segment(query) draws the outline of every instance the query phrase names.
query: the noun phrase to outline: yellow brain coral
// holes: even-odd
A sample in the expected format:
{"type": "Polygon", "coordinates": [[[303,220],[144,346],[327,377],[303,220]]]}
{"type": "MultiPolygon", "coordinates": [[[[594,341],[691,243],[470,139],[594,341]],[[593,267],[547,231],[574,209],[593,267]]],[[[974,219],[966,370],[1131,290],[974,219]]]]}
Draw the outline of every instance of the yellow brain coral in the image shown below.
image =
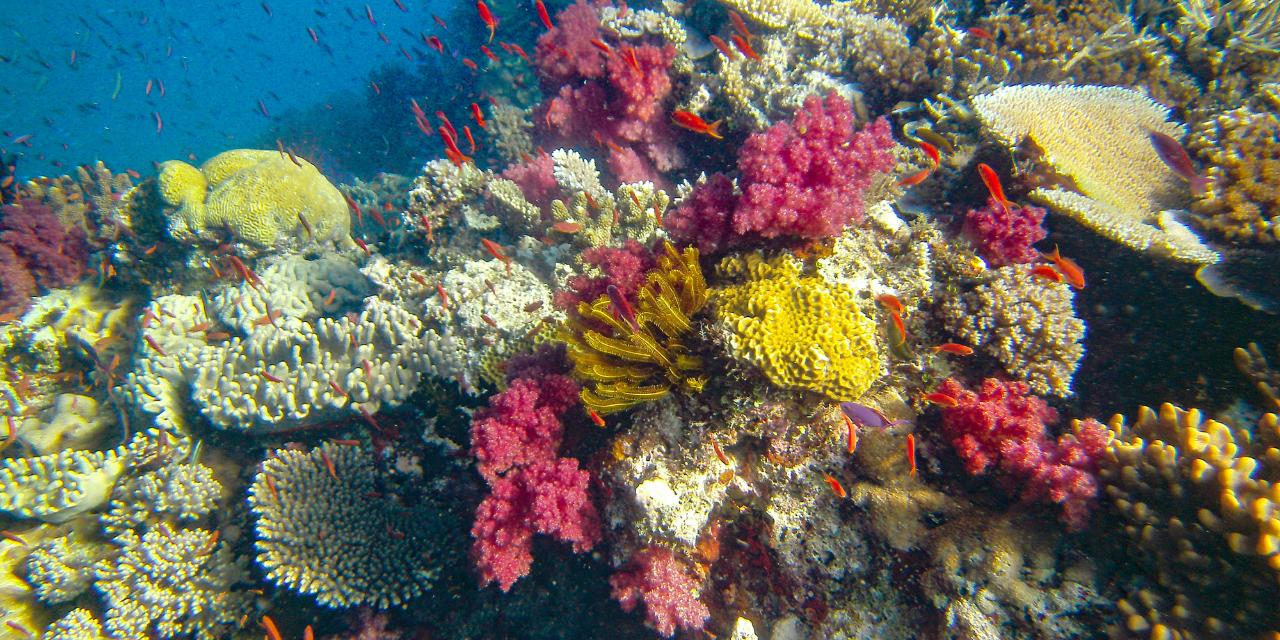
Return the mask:
{"type": "Polygon", "coordinates": [[[168,205],[175,208],[169,219],[170,234],[179,241],[220,239],[216,232],[227,231],[236,239],[267,249],[285,240],[315,237],[317,241],[332,240],[349,245],[350,215],[342,194],[308,161],[284,156],[274,151],[241,149],[224,152],[205,162],[200,169],[180,161],[169,161],[162,165],[158,180],[160,193],[168,205]]]}
{"type": "Polygon", "coordinates": [[[880,366],[875,324],[858,310],[852,293],[840,286],[834,286],[815,276],[802,276],[797,264],[786,256],[767,262],[757,253],[742,258],[734,257],[723,260],[719,269],[727,276],[746,276],[746,282],[716,290],[713,297],[716,318],[727,334],[733,356],[759,367],[772,382],[782,387],[813,390],[840,401],[853,400],[862,395],[878,377],[880,366]]]}

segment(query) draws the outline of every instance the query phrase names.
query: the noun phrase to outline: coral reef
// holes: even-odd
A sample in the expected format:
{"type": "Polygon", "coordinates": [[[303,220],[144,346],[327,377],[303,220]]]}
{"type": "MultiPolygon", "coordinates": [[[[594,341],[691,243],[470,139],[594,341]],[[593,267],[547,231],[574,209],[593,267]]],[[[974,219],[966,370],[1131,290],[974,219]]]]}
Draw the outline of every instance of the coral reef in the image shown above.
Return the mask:
{"type": "Polygon", "coordinates": [[[249,502],[256,518],[258,562],[265,568],[270,581],[313,597],[324,607],[349,607],[366,604],[381,608],[398,607],[430,588],[436,572],[432,538],[435,515],[426,504],[411,508],[399,504],[389,496],[371,500],[377,476],[372,455],[359,448],[326,442],[312,451],[279,450],[263,464],[250,490],[249,502]]]}
{"type": "Polygon", "coordinates": [[[706,382],[701,359],[691,353],[683,342],[691,332],[693,318],[707,302],[707,291],[695,249],[689,248],[680,253],[669,243],[664,243],[655,267],[646,273],[644,284],[629,295],[613,284],[609,291],[590,302],[578,302],[576,317],[571,318],[560,338],[567,344],[574,373],[584,384],[581,394],[583,404],[602,415],[624,410],[641,403],[659,399],[677,387],[686,392],[700,392],[706,382]],[[633,309],[628,297],[635,299],[633,309]]]}
{"type": "Polygon", "coordinates": [[[815,239],[838,235],[848,224],[861,222],[864,215],[864,196],[875,180],[895,166],[891,149],[895,146],[887,120],[880,120],[855,133],[849,103],[834,93],[824,99],[811,96],[792,122],[783,122],[748,138],[740,152],[738,162],[740,175],[737,181],[741,196],[733,199],[732,213],[720,209],[730,197],[724,178],[715,178],[694,188],[687,201],[665,218],[665,225],[674,240],[687,244],[696,240],[704,253],[712,253],[730,245],[782,236],[815,239]],[[714,196],[699,194],[704,189],[713,189],[714,196]]]}
{"type": "Polygon", "coordinates": [[[1033,263],[1041,257],[1032,245],[1048,236],[1042,224],[1046,213],[1044,209],[1028,205],[1006,207],[990,197],[983,207],[972,209],[965,214],[963,233],[975,244],[978,253],[991,267],[1000,267],[1016,263],[1033,263]]]}
{"type": "Polygon", "coordinates": [[[645,548],[633,556],[628,566],[611,576],[610,584],[614,598],[618,600],[624,611],[631,611],[643,601],[647,620],[657,632],[665,637],[672,637],[678,629],[693,631],[701,630],[710,614],[708,609],[698,598],[699,580],[690,575],[690,570],[667,549],[659,547],[645,548]]]}
{"type": "Polygon", "coordinates": [[[13,313],[26,311],[38,287],[49,289],[71,285],[85,275],[88,259],[88,248],[83,230],[77,226],[65,226],[50,207],[33,200],[22,200],[15,204],[5,205],[0,216],[0,312],[13,313]]]}
{"type": "Polygon", "coordinates": [[[349,247],[350,215],[342,194],[308,161],[272,151],[241,149],[221,153],[207,161],[198,169],[180,161],[170,161],[162,164],[158,178],[160,192],[167,205],[175,209],[169,217],[169,234],[178,241],[218,241],[222,231],[258,250],[274,248],[282,244],[302,244],[304,236],[309,241],[333,241],[343,248],[349,247]]]}
{"type": "Polygon", "coordinates": [[[38,518],[47,522],[61,523],[97,507],[106,501],[115,482],[126,468],[124,447],[106,452],[68,450],[31,458],[6,458],[0,468],[0,510],[21,518],[38,518]]]}
{"type": "Polygon", "coordinates": [[[1188,139],[1187,146],[1207,166],[1208,188],[1192,202],[1192,210],[1199,215],[1195,220],[1200,225],[1226,240],[1247,243],[1273,243],[1280,240],[1280,116],[1271,111],[1257,112],[1242,108],[1222,113],[1198,125],[1188,139]]]}
{"type": "Polygon", "coordinates": [[[1028,502],[1043,501],[1061,505],[1063,519],[1073,531],[1087,527],[1091,510],[1097,496],[1097,470],[1108,441],[1106,430],[1096,421],[1076,421],[1070,434],[1064,434],[1055,441],[1050,438],[1046,426],[1057,422],[1058,414],[1038,397],[1028,395],[1029,385],[1019,382],[1003,382],[988,377],[975,392],[954,379],[946,379],[936,390],[954,400],[954,406],[942,407],[943,430],[970,474],[980,475],[995,467],[1002,473],[1006,485],[1028,502]]]}
{"type": "Polygon", "coordinates": [[[827,22],[827,18],[823,12],[821,6],[811,0],[723,0],[725,4],[742,13],[745,17],[771,28],[779,28],[797,26],[817,26],[827,22]]]}
{"type": "Polygon", "coordinates": [[[744,283],[718,288],[712,293],[715,317],[733,356],[759,368],[772,383],[781,387],[811,390],[838,400],[854,400],[863,394],[880,375],[879,345],[875,324],[859,311],[850,291],[839,285],[832,285],[817,277],[802,275],[798,264],[784,255],[767,262],[760,254],[749,254],[743,258],[725,258],[718,269],[725,277],[746,279],[744,283]]]}
{"type": "Polygon", "coordinates": [[[1247,379],[1252,382],[1257,390],[1268,403],[1267,410],[1280,410],[1280,371],[1272,367],[1256,343],[1251,343],[1245,348],[1236,348],[1233,355],[1236,366],[1247,379]]]}
{"type": "Polygon", "coordinates": [[[1280,428],[1275,414],[1264,415],[1254,429],[1233,426],[1202,417],[1202,413],[1165,404],[1155,411],[1143,406],[1132,424],[1117,414],[1107,425],[1114,440],[1102,462],[1099,477],[1111,505],[1119,513],[1149,580],[1133,594],[1117,603],[1122,620],[1117,633],[1133,637],[1268,637],[1280,633],[1280,619],[1273,604],[1280,556],[1280,519],[1275,482],[1280,479],[1280,428]]]}
{"type": "Polygon", "coordinates": [[[44,640],[103,640],[104,633],[100,624],[91,611],[83,608],[73,610],[50,625],[43,636],[44,640]]]}
{"type": "Polygon", "coordinates": [[[1181,261],[1201,264],[1215,262],[1219,257],[1165,211],[1189,204],[1188,188],[1162,163],[1149,138],[1148,131],[1155,131],[1177,139],[1183,137],[1184,127],[1168,121],[1169,110],[1139,93],[1118,87],[1023,85],[1002,88],[971,99],[975,113],[998,140],[1011,149],[1023,143],[1033,143],[1040,151],[1043,164],[1072,181],[1078,192],[1058,187],[1035,189],[1030,196],[1054,207],[1100,234],[1133,249],[1181,261]],[[1104,145],[1095,144],[1099,140],[1109,141],[1104,145]]]}
{"type": "Polygon", "coordinates": [[[939,308],[946,328],[966,343],[994,357],[1013,376],[1028,383],[1038,393],[1049,393],[1060,396],[1070,396],[1072,379],[1084,354],[1085,323],[1075,314],[1072,289],[1066,284],[1043,279],[1032,274],[1027,265],[1011,265],[986,272],[977,278],[977,284],[963,293],[945,298],[939,308]]]}

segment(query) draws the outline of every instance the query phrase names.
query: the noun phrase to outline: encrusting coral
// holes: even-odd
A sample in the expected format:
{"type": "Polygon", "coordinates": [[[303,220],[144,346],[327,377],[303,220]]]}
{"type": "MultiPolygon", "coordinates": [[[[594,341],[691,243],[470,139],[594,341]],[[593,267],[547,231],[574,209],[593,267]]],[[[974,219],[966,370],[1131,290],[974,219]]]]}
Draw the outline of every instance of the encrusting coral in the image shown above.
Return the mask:
{"type": "Polygon", "coordinates": [[[1280,115],[1272,111],[1256,112],[1241,108],[1223,113],[1198,125],[1188,139],[1187,146],[1207,167],[1208,186],[1204,193],[1198,195],[1192,205],[1192,210],[1199,215],[1195,220],[1200,225],[1228,240],[1249,243],[1274,243],[1280,241],[1280,115]]]}
{"type": "Polygon", "coordinates": [[[819,277],[802,274],[799,265],[785,255],[766,261],[758,252],[741,257],[730,257],[721,262],[719,270],[725,277],[745,279],[742,283],[716,289],[713,294],[713,305],[718,326],[725,334],[732,356],[758,367],[772,383],[784,388],[803,389],[825,394],[836,400],[854,400],[863,394],[880,375],[880,358],[876,325],[859,310],[852,293],[842,286],[829,284],[819,277]]]}
{"type": "Polygon", "coordinates": [[[706,381],[701,359],[689,353],[683,341],[692,329],[692,318],[707,302],[707,290],[698,261],[698,251],[689,247],[680,253],[669,243],[665,243],[656,267],[646,275],[645,284],[636,291],[633,312],[625,298],[617,302],[609,294],[578,304],[577,313],[562,333],[575,374],[584,384],[581,394],[583,404],[602,415],[627,409],[641,403],[662,398],[676,386],[687,392],[700,392],[706,381]]]}
{"type": "Polygon", "coordinates": [[[1066,283],[1048,281],[1033,275],[1028,265],[1010,265],[982,273],[976,286],[958,295],[944,297],[940,309],[945,327],[967,344],[996,358],[1011,375],[1030,384],[1037,393],[1050,393],[1063,397],[1070,396],[1072,379],[1084,354],[1085,323],[1075,314],[1073,290],[1066,283]]]}
{"type": "Polygon", "coordinates": [[[1123,618],[1120,634],[1141,638],[1272,638],[1280,634],[1280,611],[1275,606],[1275,589],[1280,576],[1280,425],[1275,414],[1265,414],[1254,428],[1234,426],[1206,418],[1199,412],[1164,404],[1156,411],[1143,406],[1132,424],[1117,414],[1108,425],[1114,440],[1102,460],[1099,476],[1108,500],[1122,518],[1151,580],[1135,594],[1116,603],[1123,618]]]}
{"type": "Polygon", "coordinates": [[[343,196],[310,162],[271,151],[240,149],[221,153],[205,162],[199,169],[180,161],[169,161],[161,165],[158,181],[161,195],[167,204],[175,209],[169,217],[169,231],[173,238],[182,241],[218,241],[220,232],[229,233],[234,241],[245,241],[257,250],[272,248],[283,242],[336,241],[341,248],[350,246],[350,214],[343,196]]]}
{"type": "Polygon", "coordinates": [[[310,451],[279,450],[264,462],[250,489],[249,503],[256,519],[258,560],[273,583],[314,597],[322,606],[351,607],[366,604],[382,608],[402,605],[430,588],[437,571],[432,537],[436,516],[425,504],[414,508],[399,505],[392,497],[370,499],[377,476],[372,456],[360,448],[327,442],[310,451]]]}

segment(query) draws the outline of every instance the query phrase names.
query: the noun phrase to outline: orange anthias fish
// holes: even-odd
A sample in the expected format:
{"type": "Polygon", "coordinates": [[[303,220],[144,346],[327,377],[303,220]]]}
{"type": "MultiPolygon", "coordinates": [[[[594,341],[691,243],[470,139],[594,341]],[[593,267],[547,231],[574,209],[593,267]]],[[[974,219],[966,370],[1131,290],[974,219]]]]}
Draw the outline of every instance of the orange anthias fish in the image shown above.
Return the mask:
{"type": "Polygon", "coordinates": [[[909,475],[914,476],[917,474],[916,456],[916,446],[914,434],[908,434],[906,437],[906,454],[910,467],[909,475]]]}
{"type": "Polygon", "coordinates": [[[934,347],[933,348],[934,351],[940,353],[948,353],[956,355],[964,356],[973,355],[973,349],[965,345],[954,343],[945,343],[934,347]]]}
{"type": "Polygon", "coordinates": [[[941,392],[934,392],[923,395],[922,399],[931,403],[944,407],[954,407],[958,405],[957,399],[951,396],[941,392]]]}
{"type": "Polygon", "coordinates": [[[883,294],[876,297],[876,300],[887,309],[895,313],[900,314],[904,313],[904,307],[899,299],[894,294],[883,294]]]}
{"type": "Polygon", "coordinates": [[[488,42],[491,43],[494,37],[498,21],[484,2],[483,0],[477,0],[477,10],[482,20],[489,30],[489,35],[488,42]]]}
{"type": "Polygon", "coordinates": [[[481,241],[485,249],[493,256],[504,264],[508,272],[510,272],[511,257],[504,254],[500,245],[486,238],[482,238],[481,241]]]}
{"type": "Polygon", "coordinates": [[[1044,259],[1053,263],[1061,273],[1064,280],[1074,288],[1082,290],[1085,286],[1085,280],[1083,270],[1079,265],[1072,260],[1061,256],[1057,247],[1055,244],[1054,252],[1047,254],[1041,254],[1044,259]]]}
{"type": "Polygon", "coordinates": [[[1051,266],[1042,264],[1032,268],[1031,273],[1032,277],[1037,277],[1059,283],[1063,282],[1062,274],[1051,266]]]}
{"type": "Polygon", "coordinates": [[[678,110],[672,113],[672,120],[679,126],[686,129],[713,137],[715,139],[722,139],[723,137],[718,130],[722,121],[718,120],[712,123],[708,123],[698,116],[690,112],[682,110],[678,110]]]}
{"type": "Polygon", "coordinates": [[[708,38],[726,58],[731,61],[736,59],[736,54],[723,39],[716,35],[712,35],[708,38]]]}
{"type": "Polygon", "coordinates": [[[535,5],[540,19],[545,28],[549,31],[553,29],[553,24],[546,8],[542,0],[536,0],[535,5]]]}
{"type": "Polygon", "coordinates": [[[847,492],[838,480],[830,475],[823,473],[824,480],[825,480],[837,498],[843,499],[847,496],[847,492]]]}
{"type": "Polygon", "coordinates": [[[988,191],[993,199],[1000,203],[1007,215],[1012,205],[1005,195],[999,178],[995,171],[988,165],[984,163],[979,163],[977,167],[981,178],[988,191]]]}
{"type": "Polygon", "coordinates": [[[470,106],[472,115],[478,126],[483,129],[486,128],[486,123],[481,109],[478,104],[473,102],[470,106]]]}
{"type": "Polygon", "coordinates": [[[741,53],[748,58],[756,61],[760,61],[760,57],[754,50],[747,39],[737,34],[730,35],[730,40],[741,53]]]}

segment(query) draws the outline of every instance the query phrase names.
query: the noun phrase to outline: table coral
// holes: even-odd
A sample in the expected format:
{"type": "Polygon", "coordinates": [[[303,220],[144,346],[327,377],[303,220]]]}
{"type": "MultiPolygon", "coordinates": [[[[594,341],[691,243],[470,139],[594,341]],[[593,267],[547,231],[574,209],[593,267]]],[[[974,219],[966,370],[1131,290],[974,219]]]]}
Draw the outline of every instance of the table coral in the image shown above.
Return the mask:
{"type": "Polygon", "coordinates": [[[1072,180],[1078,192],[1058,187],[1036,189],[1031,195],[1104,236],[1133,249],[1184,262],[1214,263],[1219,256],[1162,211],[1184,207],[1189,201],[1188,187],[1157,156],[1147,132],[1156,131],[1180,140],[1185,127],[1168,121],[1169,110],[1139,93],[1121,87],[1020,85],[1005,87],[971,99],[975,114],[999,141],[1011,149],[1027,141],[1039,147],[1044,165],[1072,180]],[[1099,140],[1109,141],[1104,145],[1095,144],[1099,140]]]}
{"type": "Polygon", "coordinates": [[[299,243],[311,233],[314,241],[333,241],[344,248],[350,245],[350,213],[341,193],[309,161],[284,156],[274,151],[240,149],[224,152],[206,161],[199,170],[180,161],[169,161],[161,165],[159,180],[160,191],[166,203],[175,210],[169,216],[169,232],[174,239],[181,241],[217,241],[221,232],[229,232],[234,240],[247,242],[256,249],[269,249],[283,243],[299,243]],[[306,232],[304,219],[312,231],[306,232]]]}
{"type": "Polygon", "coordinates": [[[609,578],[614,599],[618,600],[624,611],[631,611],[643,601],[648,622],[663,637],[672,637],[678,629],[692,631],[702,630],[710,614],[708,608],[699,599],[700,581],[683,562],[677,559],[670,550],[659,547],[649,547],[638,552],[627,566],[609,578]]]}
{"type": "Polygon", "coordinates": [[[161,639],[188,638],[215,640],[226,637],[252,609],[253,594],[233,587],[250,579],[243,562],[237,561],[227,544],[218,544],[213,532],[196,529],[176,529],[164,522],[140,535],[132,530],[124,532],[114,540],[121,550],[97,565],[95,586],[102,596],[105,606],[105,627],[112,636],[132,638],[156,637],[161,639]]]}
{"type": "Polygon", "coordinates": [[[1275,588],[1280,575],[1280,440],[1280,423],[1274,413],[1263,416],[1255,427],[1234,426],[1203,417],[1202,413],[1165,404],[1156,411],[1143,406],[1131,424],[1118,414],[1107,425],[1114,439],[1102,462],[1100,477],[1110,505],[1121,515],[1125,532],[1131,536],[1141,570],[1149,576],[1146,587],[1117,603],[1121,617],[1117,636],[1148,638],[1259,638],[1280,635],[1280,613],[1275,606],[1275,588]]]}
{"type": "Polygon", "coordinates": [[[1188,140],[1187,146],[1207,167],[1208,189],[1192,202],[1192,210],[1201,215],[1195,219],[1197,223],[1229,241],[1249,243],[1274,243],[1280,240],[1280,115],[1273,111],[1256,112],[1245,109],[1236,109],[1216,116],[1198,125],[1188,140]]]}
{"type": "Polygon", "coordinates": [[[1036,392],[1070,396],[1072,379],[1084,354],[1085,323],[1075,314],[1073,293],[1068,284],[1053,282],[1034,276],[1028,265],[1011,265],[985,272],[974,287],[958,295],[945,297],[940,308],[945,327],[965,343],[994,357],[1013,376],[1028,383],[1036,392]]]}
{"type": "Polygon", "coordinates": [[[435,539],[438,516],[428,502],[407,508],[391,496],[373,499],[368,496],[378,487],[373,457],[361,448],[326,443],[310,451],[277,450],[263,465],[249,491],[249,504],[255,516],[257,560],[265,568],[269,581],[313,597],[326,607],[350,607],[367,604],[381,608],[399,606],[429,590],[437,572],[435,539]]]}
{"type": "Polygon", "coordinates": [[[719,267],[725,276],[743,278],[745,282],[715,289],[712,300],[716,319],[727,340],[732,356],[759,368],[772,383],[781,387],[814,391],[842,401],[857,400],[880,375],[879,345],[876,325],[859,310],[852,293],[843,287],[830,285],[821,278],[801,274],[799,265],[785,256],[766,261],[760,254],[749,254],[744,258],[726,258],[719,267]]]}
{"type": "Polygon", "coordinates": [[[1073,531],[1087,527],[1090,512],[1097,495],[1096,470],[1107,443],[1107,435],[1101,424],[1094,421],[1076,422],[1071,433],[1060,436],[1056,441],[1050,438],[1047,426],[1057,421],[1059,415],[1040,398],[1030,395],[1028,385],[1020,382],[1003,382],[988,377],[977,391],[971,391],[954,379],[946,379],[936,390],[955,399],[956,405],[942,407],[943,429],[970,475],[981,475],[993,468],[999,469],[1006,484],[1025,501],[1054,503],[1063,506],[1062,518],[1073,531]]]}

